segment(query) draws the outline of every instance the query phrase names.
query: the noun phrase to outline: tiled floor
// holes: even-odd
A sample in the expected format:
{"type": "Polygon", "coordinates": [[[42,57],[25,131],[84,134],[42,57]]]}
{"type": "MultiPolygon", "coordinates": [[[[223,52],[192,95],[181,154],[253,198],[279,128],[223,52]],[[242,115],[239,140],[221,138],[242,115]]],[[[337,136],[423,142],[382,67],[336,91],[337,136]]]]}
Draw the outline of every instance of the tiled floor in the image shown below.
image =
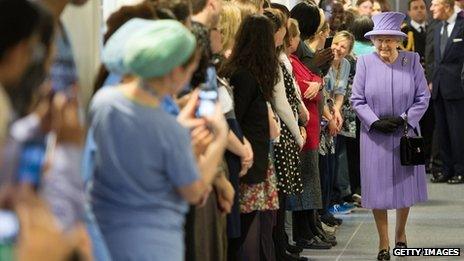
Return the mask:
{"type": "MultiPolygon", "coordinates": [[[[428,184],[429,200],[425,203],[412,207],[408,222],[407,229],[408,247],[457,247],[461,248],[461,257],[447,257],[443,258],[433,257],[428,258],[422,257],[392,257],[392,260],[464,260],[464,185],[428,184]]],[[[376,260],[378,241],[374,220],[370,211],[364,209],[360,209],[348,215],[342,216],[344,222],[337,232],[338,245],[330,250],[305,250],[302,254],[312,260],[376,260]]],[[[394,245],[394,224],[395,218],[394,211],[389,211],[389,221],[393,225],[389,227],[391,244],[394,245]]]]}

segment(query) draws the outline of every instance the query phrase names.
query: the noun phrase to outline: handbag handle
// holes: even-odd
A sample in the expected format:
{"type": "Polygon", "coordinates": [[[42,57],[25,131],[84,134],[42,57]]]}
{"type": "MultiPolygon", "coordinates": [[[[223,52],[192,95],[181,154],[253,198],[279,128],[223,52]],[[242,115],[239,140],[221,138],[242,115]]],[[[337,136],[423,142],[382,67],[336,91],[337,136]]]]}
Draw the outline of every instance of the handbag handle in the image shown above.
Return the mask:
{"type": "Polygon", "coordinates": [[[403,134],[404,137],[407,137],[408,135],[408,120],[407,113],[404,119],[403,134]]]}
{"type": "MultiPolygon", "coordinates": [[[[404,124],[403,135],[404,137],[408,137],[408,117],[406,112],[406,115],[404,119],[404,124]]],[[[416,128],[413,128],[413,130],[417,137],[418,135],[419,137],[419,134],[416,128]]]]}

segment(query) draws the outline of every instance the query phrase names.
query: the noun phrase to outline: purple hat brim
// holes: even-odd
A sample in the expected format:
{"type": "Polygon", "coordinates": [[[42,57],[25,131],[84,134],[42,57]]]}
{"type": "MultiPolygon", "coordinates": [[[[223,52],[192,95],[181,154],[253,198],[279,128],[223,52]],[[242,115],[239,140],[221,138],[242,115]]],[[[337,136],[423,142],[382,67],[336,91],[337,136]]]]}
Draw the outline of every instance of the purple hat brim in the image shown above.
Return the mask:
{"type": "Polygon", "coordinates": [[[371,36],[381,35],[392,36],[399,36],[405,38],[408,36],[404,33],[400,31],[394,30],[372,30],[374,31],[367,32],[364,36],[365,38],[370,39],[371,36]]]}

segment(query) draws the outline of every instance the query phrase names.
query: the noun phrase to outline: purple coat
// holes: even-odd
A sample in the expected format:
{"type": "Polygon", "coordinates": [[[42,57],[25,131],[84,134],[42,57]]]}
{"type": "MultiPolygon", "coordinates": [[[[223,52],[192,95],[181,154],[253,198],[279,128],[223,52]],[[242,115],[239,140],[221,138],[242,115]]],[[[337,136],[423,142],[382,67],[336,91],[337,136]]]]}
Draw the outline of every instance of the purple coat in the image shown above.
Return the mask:
{"type": "MultiPolygon", "coordinates": [[[[381,117],[394,116],[405,116],[407,111],[409,126],[415,128],[419,131],[419,121],[427,109],[430,95],[418,53],[400,51],[397,60],[392,64],[384,63],[377,53],[361,56],[357,60],[356,74],[354,80],[351,99],[352,106],[362,123],[360,142],[360,150],[362,202],[363,207],[373,209],[395,209],[409,207],[416,203],[427,200],[427,192],[425,172],[424,166],[402,166],[400,162],[400,139],[403,132],[403,128],[398,129],[395,133],[385,134],[376,130],[370,129],[371,124],[381,117]]],[[[408,132],[411,136],[415,135],[411,127],[408,132]]]]}

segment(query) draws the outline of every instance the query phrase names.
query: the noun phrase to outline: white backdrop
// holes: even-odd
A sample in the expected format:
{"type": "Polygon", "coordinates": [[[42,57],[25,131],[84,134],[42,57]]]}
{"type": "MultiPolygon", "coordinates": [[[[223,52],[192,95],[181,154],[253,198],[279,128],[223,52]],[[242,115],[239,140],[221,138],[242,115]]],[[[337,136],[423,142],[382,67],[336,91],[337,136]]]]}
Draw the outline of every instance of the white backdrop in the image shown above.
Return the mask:
{"type": "Polygon", "coordinates": [[[284,5],[290,10],[297,4],[302,1],[300,0],[273,0],[270,2],[274,3],[278,3],[284,5]]]}
{"type": "Polygon", "coordinates": [[[93,88],[93,82],[100,63],[100,48],[101,26],[102,22],[101,17],[101,5],[99,0],[89,0],[87,4],[79,8],[68,5],[63,14],[62,19],[69,33],[69,36],[71,40],[78,71],[79,75],[79,81],[81,92],[81,96],[85,105],[87,103],[93,88]]]}
{"type": "Polygon", "coordinates": [[[136,4],[142,2],[142,0],[102,0],[102,7],[103,19],[105,22],[109,15],[124,5],[129,5],[136,4]]]}
{"type": "Polygon", "coordinates": [[[66,8],[62,16],[62,20],[68,30],[72,44],[79,75],[79,82],[82,90],[81,95],[83,101],[85,105],[87,104],[93,89],[93,83],[100,64],[100,54],[102,34],[104,29],[104,22],[109,15],[123,5],[132,4],[140,2],[142,0],[89,0],[83,7],[74,7],[70,5],[66,8]]]}

